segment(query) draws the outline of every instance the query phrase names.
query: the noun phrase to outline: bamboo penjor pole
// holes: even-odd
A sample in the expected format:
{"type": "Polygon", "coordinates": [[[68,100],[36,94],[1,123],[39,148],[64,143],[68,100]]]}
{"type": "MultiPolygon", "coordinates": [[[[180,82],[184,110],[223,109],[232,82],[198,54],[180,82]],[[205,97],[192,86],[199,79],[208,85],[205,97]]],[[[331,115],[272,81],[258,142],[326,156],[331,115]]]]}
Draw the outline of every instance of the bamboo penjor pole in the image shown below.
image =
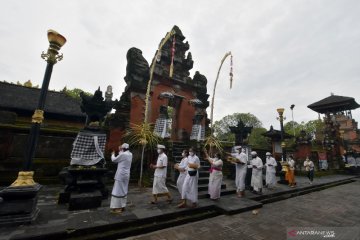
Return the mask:
{"type": "MultiPolygon", "coordinates": [[[[219,76],[222,66],[224,62],[228,56],[231,56],[231,52],[227,52],[223,58],[222,58],[220,66],[218,70],[216,79],[214,85],[212,98],[211,107],[210,119],[211,121],[210,126],[211,132],[211,136],[213,136],[213,116],[214,106],[215,92],[219,76]]],[[[229,86],[232,86],[232,75],[230,75],[230,83],[231,85],[229,86]]]]}
{"type": "Polygon", "coordinates": [[[145,131],[150,129],[148,125],[149,106],[150,96],[151,87],[153,76],[154,71],[157,59],[160,57],[161,51],[166,42],[176,33],[173,29],[171,31],[167,33],[167,34],[160,44],[152,63],[150,70],[150,74],[149,81],[148,81],[146,94],[145,101],[145,110],[144,121],[142,125],[140,128],[144,135],[140,141],[140,142],[142,146],[142,153],[141,158],[140,175],[139,184],[140,188],[142,186],[143,172],[143,164],[144,158],[145,148],[148,142],[145,137],[151,137],[144,134],[151,135],[152,133],[153,132],[145,131]]]}

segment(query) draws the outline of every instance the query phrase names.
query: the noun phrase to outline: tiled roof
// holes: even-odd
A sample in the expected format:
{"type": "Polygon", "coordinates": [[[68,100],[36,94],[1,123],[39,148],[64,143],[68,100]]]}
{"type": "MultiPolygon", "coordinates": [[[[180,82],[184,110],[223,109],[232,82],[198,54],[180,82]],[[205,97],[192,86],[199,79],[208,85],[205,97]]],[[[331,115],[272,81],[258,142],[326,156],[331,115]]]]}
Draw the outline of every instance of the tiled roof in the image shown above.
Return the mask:
{"type": "Polygon", "coordinates": [[[309,105],[307,107],[319,113],[336,112],[348,110],[352,110],[357,108],[360,107],[360,105],[356,102],[354,98],[350,97],[340,96],[336,95],[332,95],[330,96],[325,98],[319,101],[309,105]]]}
{"type": "MultiPolygon", "coordinates": [[[[40,94],[40,88],[33,88],[4,82],[0,82],[0,109],[6,109],[15,111],[18,110],[29,111],[33,111],[37,108],[38,101],[40,94]]],[[[50,113],[60,115],[70,116],[75,117],[85,117],[85,114],[81,112],[80,106],[80,102],[72,98],[61,92],[52,91],[48,91],[44,109],[45,113],[50,113]]]]}

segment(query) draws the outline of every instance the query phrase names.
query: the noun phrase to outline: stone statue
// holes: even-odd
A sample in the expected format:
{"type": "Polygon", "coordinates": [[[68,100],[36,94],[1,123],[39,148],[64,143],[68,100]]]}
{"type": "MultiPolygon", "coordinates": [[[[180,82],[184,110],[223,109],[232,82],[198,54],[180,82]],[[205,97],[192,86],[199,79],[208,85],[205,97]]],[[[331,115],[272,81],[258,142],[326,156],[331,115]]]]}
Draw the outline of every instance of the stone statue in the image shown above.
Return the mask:
{"type": "Polygon", "coordinates": [[[135,85],[135,86],[146,89],[146,85],[149,79],[150,75],[150,70],[148,62],[146,60],[142,55],[142,51],[141,50],[134,47],[128,50],[127,55],[127,63],[125,80],[127,84],[127,87],[135,85]]]}
{"type": "Polygon", "coordinates": [[[113,96],[112,87],[110,84],[107,88],[107,91],[105,93],[105,101],[111,101],[113,96]]]}
{"type": "Polygon", "coordinates": [[[102,92],[99,87],[95,92],[93,96],[88,96],[82,92],[81,91],[80,96],[82,100],[81,107],[82,112],[86,113],[87,117],[86,127],[84,128],[98,128],[106,115],[113,107],[116,102],[117,101],[104,101],[104,99],[102,96],[102,92]]]}
{"type": "Polygon", "coordinates": [[[206,88],[207,82],[207,78],[198,71],[196,71],[194,76],[193,79],[194,85],[197,89],[198,87],[199,92],[203,92],[206,93],[207,91],[207,86],[206,88]]]}

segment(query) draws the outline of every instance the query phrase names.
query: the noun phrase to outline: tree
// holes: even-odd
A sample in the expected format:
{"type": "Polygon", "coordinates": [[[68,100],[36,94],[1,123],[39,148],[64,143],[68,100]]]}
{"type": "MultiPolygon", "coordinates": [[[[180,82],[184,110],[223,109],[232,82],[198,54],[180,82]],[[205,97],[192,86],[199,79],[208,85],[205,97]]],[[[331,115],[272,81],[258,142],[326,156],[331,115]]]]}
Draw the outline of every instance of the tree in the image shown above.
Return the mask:
{"type": "Polygon", "coordinates": [[[299,123],[295,121],[290,121],[284,124],[284,130],[286,133],[291,135],[294,136],[294,132],[295,132],[295,136],[297,136],[299,135],[301,130],[303,130],[304,124],[304,122],[299,123]]]}
{"type": "Polygon", "coordinates": [[[284,128],[285,132],[291,135],[294,135],[294,129],[295,131],[295,136],[299,136],[300,132],[303,130],[308,134],[309,134],[314,138],[316,133],[318,133],[322,131],[324,126],[324,123],[319,119],[317,120],[311,120],[307,122],[302,121],[301,123],[293,122],[294,121],[287,122],[284,126],[284,128]]]}
{"type": "Polygon", "coordinates": [[[60,92],[65,93],[66,95],[79,101],[81,101],[80,93],[83,92],[84,92],[85,95],[91,96],[94,95],[88,92],[86,92],[81,89],[77,88],[71,89],[67,89],[66,85],[60,92]]]}
{"type": "Polygon", "coordinates": [[[306,123],[305,122],[304,128],[305,126],[305,130],[309,135],[310,133],[313,137],[314,138],[316,134],[321,133],[324,129],[324,122],[320,119],[316,119],[318,120],[311,120],[306,123]]]}
{"type": "Polygon", "coordinates": [[[264,133],[267,131],[265,128],[253,128],[253,129],[249,137],[249,146],[250,144],[253,148],[262,149],[266,149],[270,148],[270,144],[267,138],[262,135],[264,133]]]}

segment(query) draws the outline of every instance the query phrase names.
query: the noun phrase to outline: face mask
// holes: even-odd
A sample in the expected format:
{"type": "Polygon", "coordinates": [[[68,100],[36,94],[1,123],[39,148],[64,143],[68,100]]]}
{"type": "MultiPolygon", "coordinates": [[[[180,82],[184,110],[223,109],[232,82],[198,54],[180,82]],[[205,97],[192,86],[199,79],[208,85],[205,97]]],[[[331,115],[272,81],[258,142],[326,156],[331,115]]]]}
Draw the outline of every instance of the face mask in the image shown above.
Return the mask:
{"type": "Polygon", "coordinates": [[[185,153],[182,153],[182,157],[185,157],[186,156],[185,153]]]}
{"type": "Polygon", "coordinates": [[[191,155],[189,156],[194,156],[194,153],[192,152],[188,153],[191,155]]]}
{"type": "Polygon", "coordinates": [[[239,150],[235,150],[236,153],[240,153],[240,151],[239,150]]]}
{"type": "Polygon", "coordinates": [[[160,154],[161,152],[160,148],[159,150],[158,148],[157,153],[160,154]]]}

